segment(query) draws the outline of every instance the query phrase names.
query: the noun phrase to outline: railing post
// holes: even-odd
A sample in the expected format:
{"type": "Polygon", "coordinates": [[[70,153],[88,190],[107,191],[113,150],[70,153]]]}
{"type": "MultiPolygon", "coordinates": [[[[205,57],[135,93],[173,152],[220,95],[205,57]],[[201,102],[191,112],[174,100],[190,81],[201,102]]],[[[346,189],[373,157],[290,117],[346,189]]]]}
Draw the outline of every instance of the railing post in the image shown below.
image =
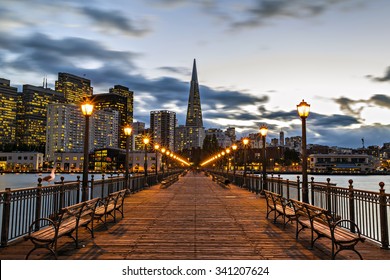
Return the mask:
{"type": "Polygon", "coordinates": [[[271,177],[272,187],[271,185],[272,192],[275,192],[274,183],[274,176],[273,178],[274,174],[272,173],[271,172],[271,177]]]}
{"type": "Polygon", "coordinates": [[[78,186],[79,186],[79,190],[77,192],[77,202],[78,202],[82,201],[80,199],[80,188],[81,184],[80,177],[78,174],[77,178],[78,186]]]}
{"type": "Polygon", "coordinates": [[[102,177],[101,190],[101,197],[103,200],[104,196],[104,192],[105,180],[105,175],[106,174],[102,173],[102,177]]]}
{"type": "Polygon", "coordinates": [[[278,193],[283,196],[283,191],[281,185],[281,176],[282,175],[278,174],[278,193]]]}
{"type": "Polygon", "coordinates": [[[94,195],[94,174],[92,174],[91,177],[91,193],[89,198],[92,199],[94,198],[93,193],[94,195]]]}
{"type": "MultiPolygon", "coordinates": [[[[35,208],[35,216],[34,220],[41,218],[42,197],[42,178],[38,178],[37,192],[37,196],[35,202],[36,203],[35,208]]],[[[35,231],[39,230],[40,227],[39,223],[35,223],[35,231]]]]}
{"type": "Polygon", "coordinates": [[[297,200],[300,201],[301,201],[300,196],[301,198],[300,191],[300,178],[301,177],[297,176],[297,200]]]}
{"type": "Polygon", "coordinates": [[[290,199],[290,192],[289,179],[287,179],[286,182],[286,187],[287,195],[287,199],[290,199]]]}
{"type": "Polygon", "coordinates": [[[327,180],[326,195],[327,207],[326,207],[329,212],[332,213],[331,202],[330,185],[330,178],[325,179],[327,180]]]}
{"type": "Polygon", "coordinates": [[[348,218],[354,223],[351,223],[351,229],[350,229],[353,233],[356,231],[355,226],[355,204],[354,197],[353,180],[351,179],[347,182],[349,182],[349,212],[350,217],[348,218]]]}
{"type": "Polygon", "coordinates": [[[64,203],[65,201],[64,192],[65,188],[64,183],[64,178],[62,175],[60,179],[61,181],[60,193],[60,197],[59,202],[60,200],[59,210],[63,208],[64,207],[65,207],[64,203]]]}
{"type": "Polygon", "coordinates": [[[311,177],[310,190],[311,200],[311,204],[314,205],[314,190],[315,188],[314,177],[311,177]]]}
{"type": "Polygon", "coordinates": [[[381,248],[384,249],[389,249],[389,240],[388,229],[387,208],[387,197],[385,193],[384,185],[386,185],[382,182],[379,183],[380,188],[379,193],[380,191],[379,203],[380,201],[380,215],[381,235],[381,248]]]}
{"type": "Polygon", "coordinates": [[[10,187],[5,189],[4,198],[3,215],[2,219],[2,223],[1,242],[1,246],[3,247],[7,246],[8,242],[9,225],[10,221],[10,210],[11,196],[12,196],[10,187]]]}

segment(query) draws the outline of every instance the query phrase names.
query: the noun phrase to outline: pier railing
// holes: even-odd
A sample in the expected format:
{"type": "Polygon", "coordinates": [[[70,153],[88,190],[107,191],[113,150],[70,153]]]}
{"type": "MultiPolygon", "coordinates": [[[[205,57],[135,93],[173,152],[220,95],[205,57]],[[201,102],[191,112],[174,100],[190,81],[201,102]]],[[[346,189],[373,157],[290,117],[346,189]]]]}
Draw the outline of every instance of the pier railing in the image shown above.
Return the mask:
{"type": "MultiPolygon", "coordinates": [[[[6,188],[5,191],[0,191],[0,216],[1,220],[0,225],[0,238],[2,247],[6,246],[11,241],[19,238],[27,234],[31,223],[39,218],[53,218],[63,208],[81,202],[82,195],[82,186],[80,176],[77,176],[77,181],[71,182],[64,182],[64,177],[61,178],[61,182],[51,185],[43,186],[40,177],[36,187],[17,189],[6,188]]],[[[106,197],[109,193],[125,189],[130,193],[141,191],[146,187],[154,185],[163,179],[161,172],[157,175],[151,174],[145,178],[142,174],[129,177],[127,185],[125,176],[106,176],[103,174],[101,180],[94,180],[93,174],[88,182],[87,197],[90,199],[98,197],[102,198],[106,197]]],[[[183,172],[180,170],[174,170],[164,173],[164,177],[183,172]]],[[[36,225],[36,229],[46,225],[44,220],[42,223],[36,225]]]]}
{"type": "MultiPolygon", "coordinates": [[[[308,183],[309,193],[309,202],[313,205],[326,209],[337,219],[345,219],[354,221],[359,227],[362,234],[368,238],[380,244],[381,248],[390,249],[389,243],[390,227],[390,194],[385,192],[384,183],[379,183],[379,187],[377,192],[373,191],[354,189],[353,185],[353,181],[349,180],[347,188],[339,187],[327,180],[327,182],[316,182],[313,176],[308,183]]],[[[302,183],[297,175],[297,181],[287,179],[283,179],[280,175],[276,176],[268,176],[265,183],[261,176],[249,174],[235,174],[222,172],[210,171],[210,173],[215,173],[228,178],[230,182],[257,194],[261,194],[265,187],[269,190],[278,193],[287,198],[291,198],[301,200],[302,196],[302,183]]],[[[349,228],[351,223],[346,223],[341,225],[348,228],[353,232],[357,229],[349,228]]]]}

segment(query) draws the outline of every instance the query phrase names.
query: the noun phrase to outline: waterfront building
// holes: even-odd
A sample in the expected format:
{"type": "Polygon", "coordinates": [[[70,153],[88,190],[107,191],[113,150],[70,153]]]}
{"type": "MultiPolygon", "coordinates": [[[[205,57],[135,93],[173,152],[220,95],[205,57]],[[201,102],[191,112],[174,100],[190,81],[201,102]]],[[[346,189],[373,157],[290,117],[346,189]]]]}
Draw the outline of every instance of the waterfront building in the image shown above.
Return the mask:
{"type": "Polygon", "coordinates": [[[43,167],[44,158],[44,154],[37,152],[0,152],[0,171],[13,172],[28,172],[41,171],[43,167]]]}
{"type": "Polygon", "coordinates": [[[55,90],[64,94],[67,103],[79,105],[83,102],[85,96],[88,98],[92,97],[93,91],[93,87],[91,87],[91,81],[88,79],[71,74],[59,72],[58,75],[58,79],[55,83],[55,90]]]}
{"type": "Polygon", "coordinates": [[[176,114],[177,113],[165,110],[159,111],[150,111],[150,127],[153,139],[153,143],[156,143],[165,148],[173,151],[175,147],[175,134],[176,118],[176,114]]]}
{"type": "Polygon", "coordinates": [[[223,148],[230,147],[232,144],[232,138],[233,140],[235,136],[231,135],[232,130],[228,131],[224,131],[221,129],[214,128],[210,128],[206,130],[205,131],[205,136],[208,136],[213,137],[214,134],[218,142],[218,145],[223,148]]]}
{"type": "Polygon", "coordinates": [[[10,81],[5,79],[0,78],[0,150],[5,150],[15,144],[16,144],[16,129],[17,105],[18,97],[17,88],[10,86],[10,81]]]}
{"type": "Polygon", "coordinates": [[[308,156],[309,160],[309,167],[311,171],[318,172],[347,173],[353,172],[360,173],[364,173],[373,171],[381,165],[379,159],[371,155],[363,154],[312,154],[308,156]]]}
{"type": "Polygon", "coordinates": [[[91,150],[95,149],[108,148],[117,148],[119,141],[119,125],[120,121],[119,112],[115,110],[111,109],[104,109],[95,111],[92,118],[91,129],[92,146],[91,150]]]}
{"type": "MultiPolygon", "coordinates": [[[[132,103],[132,96],[128,90],[128,95],[124,94],[119,90],[119,86],[115,86],[118,88],[111,89],[110,93],[95,94],[93,97],[93,101],[95,106],[96,111],[100,110],[107,109],[115,110],[119,112],[119,122],[118,126],[119,144],[118,148],[125,149],[126,145],[126,135],[124,134],[123,127],[127,124],[132,124],[133,112],[128,110],[128,102],[132,103]]],[[[126,89],[122,85],[120,89],[126,89]]],[[[131,103],[131,109],[132,105],[131,103]]]]}
{"type": "MultiPolygon", "coordinates": [[[[47,161],[55,161],[55,153],[58,152],[66,153],[71,152],[83,152],[85,119],[82,114],[79,106],[72,104],[60,104],[57,103],[53,104],[49,104],[48,107],[46,134],[46,146],[45,153],[47,161]]],[[[91,137],[89,146],[92,147],[92,140],[91,137]]]]}
{"type": "MultiPolygon", "coordinates": [[[[48,109],[46,143],[46,161],[55,161],[55,152],[74,153],[83,152],[85,127],[85,117],[82,115],[80,107],[74,104],[49,104],[48,109]]],[[[118,147],[118,133],[119,113],[115,110],[104,109],[106,110],[95,111],[90,119],[89,144],[89,150],[91,153],[95,148],[118,147]]]]}
{"type": "MultiPolygon", "coordinates": [[[[105,149],[96,149],[93,154],[90,161],[90,168],[98,172],[119,171],[121,172],[124,171],[126,153],[124,149],[107,148],[105,149]]],[[[144,151],[133,151],[129,153],[129,166],[130,172],[139,173],[144,173],[144,165],[145,155],[144,151]]],[[[155,170],[156,160],[156,152],[147,152],[147,167],[149,171],[155,170]]],[[[161,154],[157,153],[157,166],[160,166],[161,160],[161,154]]]]}
{"type": "Polygon", "coordinates": [[[285,140],[285,146],[288,148],[296,151],[299,152],[301,151],[302,141],[302,137],[300,136],[294,136],[292,137],[286,137],[285,140]]]}
{"type": "Polygon", "coordinates": [[[48,105],[52,103],[64,103],[65,101],[64,94],[53,90],[52,89],[30,85],[23,85],[23,92],[19,94],[19,99],[17,117],[17,125],[16,136],[18,144],[26,146],[31,150],[37,150],[43,152],[46,142],[47,109],[48,105]]]}
{"type": "Polygon", "coordinates": [[[64,172],[82,172],[83,170],[83,164],[84,156],[83,152],[55,152],[53,156],[54,162],[53,166],[57,169],[55,170],[60,170],[64,172]]]}
{"type": "Polygon", "coordinates": [[[115,85],[114,87],[109,89],[109,92],[112,93],[120,95],[126,98],[126,104],[127,102],[126,111],[126,118],[127,119],[123,120],[124,124],[132,124],[133,122],[133,108],[134,96],[134,92],[129,90],[129,88],[121,85],[115,85]]]}

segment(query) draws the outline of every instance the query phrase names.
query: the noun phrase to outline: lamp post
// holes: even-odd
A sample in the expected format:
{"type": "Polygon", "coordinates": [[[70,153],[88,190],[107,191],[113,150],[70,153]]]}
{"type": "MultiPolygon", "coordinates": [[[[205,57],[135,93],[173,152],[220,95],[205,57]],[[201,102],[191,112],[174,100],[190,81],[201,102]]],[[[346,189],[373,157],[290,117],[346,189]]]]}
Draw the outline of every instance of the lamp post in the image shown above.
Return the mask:
{"type": "Polygon", "coordinates": [[[308,189],[307,167],[307,161],[306,140],[306,120],[310,112],[310,105],[303,100],[297,106],[298,115],[299,115],[302,121],[302,200],[307,203],[309,202],[308,189]]]}
{"type": "Polygon", "coordinates": [[[155,169],[156,181],[158,181],[158,161],[157,159],[158,155],[158,151],[160,147],[158,144],[156,144],[154,145],[155,153],[155,169]]]}
{"type": "Polygon", "coordinates": [[[233,155],[233,182],[235,182],[236,166],[236,155],[237,145],[235,144],[232,145],[233,155]]]}
{"type": "Polygon", "coordinates": [[[266,136],[268,131],[268,127],[264,124],[260,127],[260,132],[262,139],[262,178],[263,190],[267,190],[267,185],[266,178],[267,180],[266,167],[266,136]]]}
{"type": "Polygon", "coordinates": [[[84,151],[83,168],[82,189],[82,201],[84,201],[88,200],[88,179],[89,157],[89,119],[93,112],[94,105],[87,99],[85,99],[85,101],[81,106],[82,113],[85,117],[85,121],[84,142],[84,151]]]}
{"type": "Polygon", "coordinates": [[[247,186],[246,187],[246,182],[247,170],[246,172],[247,166],[247,147],[249,143],[249,139],[248,138],[244,138],[243,140],[244,148],[244,167],[243,180],[244,178],[243,182],[243,186],[241,187],[246,188],[247,186]]]}
{"type": "Polygon", "coordinates": [[[132,132],[132,128],[130,125],[126,125],[124,128],[124,133],[126,137],[126,150],[125,167],[125,184],[127,189],[128,189],[129,171],[129,149],[130,137],[132,132]]]}
{"type": "Polygon", "coordinates": [[[249,144],[249,140],[248,138],[244,138],[243,140],[244,150],[244,171],[243,176],[246,177],[247,161],[247,145],[249,144]]]}
{"type": "Polygon", "coordinates": [[[161,149],[161,165],[162,175],[162,179],[164,178],[165,164],[164,162],[166,149],[163,146],[161,149]]]}
{"type": "Polygon", "coordinates": [[[229,166],[230,168],[229,159],[229,155],[231,151],[230,148],[228,148],[224,151],[226,152],[227,164],[227,171],[226,173],[228,178],[229,174],[229,168],[230,170],[229,166]]]}
{"type": "Polygon", "coordinates": [[[143,138],[144,148],[144,153],[145,151],[144,158],[144,171],[145,183],[145,187],[147,187],[147,178],[148,174],[147,170],[148,166],[147,157],[147,148],[150,141],[151,140],[147,137],[145,137],[143,138]]]}

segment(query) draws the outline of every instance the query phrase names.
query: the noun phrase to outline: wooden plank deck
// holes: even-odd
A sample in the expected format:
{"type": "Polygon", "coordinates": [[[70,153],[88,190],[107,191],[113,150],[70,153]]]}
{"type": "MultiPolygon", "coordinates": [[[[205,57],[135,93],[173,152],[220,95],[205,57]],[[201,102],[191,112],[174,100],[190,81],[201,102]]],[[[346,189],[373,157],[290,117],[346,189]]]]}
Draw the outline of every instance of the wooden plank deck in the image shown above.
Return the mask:
{"type": "MultiPolygon", "coordinates": [[[[168,260],[178,259],[183,260],[231,259],[242,260],[313,260],[330,259],[330,241],[325,239],[317,241],[314,249],[309,249],[309,233],[301,234],[300,240],[295,240],[295,224],[288,224],[284,230],[281,224],[274,224],[265,218],[265,199],[233,185],[228,189],[220,187],[209,178],[201,174],[189,173],[167,189],[160,189],[158,185],[126,197],[124,218],[119,218],[117,223],[109,223],[107,230],[101,223],[95,227],[95,239],[90,239],[89,232],[82,230],[80,238],[84,247],[75,250],[73,241],[66,237],[59,239],[59,260],[125,260],[129,259],[168,260]]],[[[0,260],[18,260],[23,259],[32,246],[30,241],[23,241],[0,249],[0,260]]],[[[377,244],[366,242],[357,246],[364,259],[390,260],[390,250],[381,250],[377,244]]],[[[37,250],[29,257],[33,259],[53,259],[45,250],[37,250]]],[[[353,252],[343,252],[338,255],[337,259],[359,259],[353,252]]]]}

